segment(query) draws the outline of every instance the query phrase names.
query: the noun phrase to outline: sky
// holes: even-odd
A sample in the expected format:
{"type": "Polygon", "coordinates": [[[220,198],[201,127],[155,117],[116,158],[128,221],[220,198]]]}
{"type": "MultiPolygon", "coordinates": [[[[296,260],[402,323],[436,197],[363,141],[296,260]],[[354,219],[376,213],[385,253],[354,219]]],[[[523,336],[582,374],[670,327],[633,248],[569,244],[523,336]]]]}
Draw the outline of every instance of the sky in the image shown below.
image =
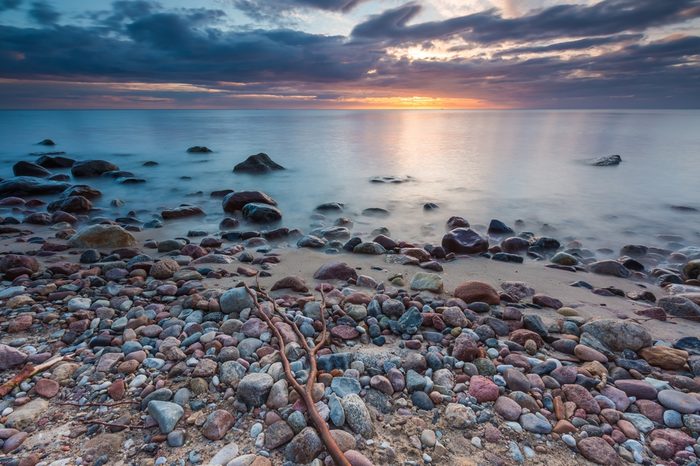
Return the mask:
{"type": "Polygon", "coordinates": [[[700,0],[199,0],[0,0],[0,108],[418,108],[422,109],[547,108],[700,108],[700,0]]]}

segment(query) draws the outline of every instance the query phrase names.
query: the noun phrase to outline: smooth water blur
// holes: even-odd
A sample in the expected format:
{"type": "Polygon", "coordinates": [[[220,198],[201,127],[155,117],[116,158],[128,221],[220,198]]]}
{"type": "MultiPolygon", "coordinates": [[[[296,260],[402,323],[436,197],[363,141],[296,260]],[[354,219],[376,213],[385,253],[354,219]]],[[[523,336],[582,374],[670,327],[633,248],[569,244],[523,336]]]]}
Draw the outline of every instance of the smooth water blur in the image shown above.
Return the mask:
{"type": "Polygon", "coordinates": [[[318,221],[311,218],[315,205],[332,201],[346,203],[345,216],[353,218],[356,232],[368,234],[376,226],[387,226],[395,238],[428,241],[441,237],[447,217],[458,214],[479,226],[496,217],[512,225],[516,219],[526,220],[526,230],[542,233],[544,223],[557,229],[549,235],[582,239],[585,245],[617,247],[625,243],[665,244],[656,238],[658,234],[678,234],[697,244],[700,213],[673,211],[671,204],[700,208],[698,181],[700,177],[700,111],[214,111],[188,110],[140,111],[108,110],[104,111],[0,111],[0,177],[11,176],[11,165],[19,160],[35,160],[28,153],[61,149],[74,159],[106,159],[148,181],[144,184],[123,186],[110,179],[78,180],[101,189],[105,195],[96,203],[110,215],[122,215],[133,209],[143,221],[159,209],[186,203],[201,205],[208,213],[207,219],[169,222],[184,233],[194,225],[214,231],[223,214],[219,199],[209,199],[210,191],[224,189],[265,191],[277,200],[284,215],[284,225],[308,231],[318,221]],[[289,170],[259,176],[232,174],[233,165],[258,152],[265,152],[289,170]],[[585,163],[592,158],[619,153],[624,162],[618,167],[593,167],[585,163]],[[415,182],[382,185],[368,182],[376,175],[411,175],[415,182]],[[389,208],[391,216],[384,219],[364,217],[359,213],[366,207],[389,208]],[[216,152],[205,156],[184,152],[191,145],[206,145],[216,152]],[[34,144],[45,137],[59,144],[53,149],[34,144]],[[120,210],[108,206],[114,197],[127,202],[120,210]],[[438,211],[423,212],[425,202],[439,203],[438,211]],[[149,160],[158,161],[158,167],[142,167],[149,160]]]}

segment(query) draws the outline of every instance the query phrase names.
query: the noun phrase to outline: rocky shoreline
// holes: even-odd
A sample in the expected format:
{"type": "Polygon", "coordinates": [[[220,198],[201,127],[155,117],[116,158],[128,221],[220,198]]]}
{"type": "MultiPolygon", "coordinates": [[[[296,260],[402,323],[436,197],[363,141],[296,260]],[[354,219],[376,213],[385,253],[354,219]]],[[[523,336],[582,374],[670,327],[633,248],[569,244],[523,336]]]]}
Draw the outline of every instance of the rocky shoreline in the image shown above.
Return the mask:
{"type": "MultiPolygon", "coordinates": [[[[309,416],[310,412],[285,376],[278,331],[295,380],[304,383],[311,375],[304,343],[322,343],[312,400],[350,464],[625,464],[697,464],[700,447],[700,249],[669,236],[667,249],[629,244],[611,260],[577,242],[537,236],[494,219],[484,232],[458,216],[449,219],[440,245],[415,244],[392,238],[387,230],[356,237],[340,203],[320,204],[313,218],[319,225],[307,234],[280,226],[283,214],[269,195],[257,191],[211,193],[222,198],[222,223],[218,232],[192,230],[179,238],[168,221],[204,215],[198,206],[182,205],[160,212],[158,235],[132,217],[109,219],[93,211],[91,200],[100,195],[93,187],[37,178],[41,172],[23,164],[18,177],[0,182],[0,274],[0,379],[7,392],[0,402],[0,446],[4,465],[205,464],[219,465],[333,464],[309,416]],[[328,338],[324,341],[321,315],[327,319],[328,338]],[[255,301],[245,286],[258,290],[255,301]],[[552,286],[555,274],[565,285],[552,286]]],[[[72,168],[77,179],[116,171],[111,164],[82,162],[72,168]]],[[[379,208],[365,215],[384,216],[379,208]]]]}

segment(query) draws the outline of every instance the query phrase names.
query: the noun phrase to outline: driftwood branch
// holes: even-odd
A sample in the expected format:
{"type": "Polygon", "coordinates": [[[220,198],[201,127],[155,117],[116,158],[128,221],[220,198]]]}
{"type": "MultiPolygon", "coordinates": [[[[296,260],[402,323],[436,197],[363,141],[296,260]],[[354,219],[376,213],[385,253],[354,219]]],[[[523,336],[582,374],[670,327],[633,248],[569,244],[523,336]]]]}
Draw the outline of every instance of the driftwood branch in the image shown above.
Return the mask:
{"type": "Polygon", "coordinates": [[[56,356],[38,365],[34,366],[33,364],[29,363],[17,374],[0,386],[0,397],[4,397],[25,380],[30,378],[48,369],[57,363],[68,359],[70,356],[56,356]]]}
{"type": "Polygon", "coordinates": [[[274,315],[278,316],[293,329],[307,355],[311,369],[305,387],[296,380],[291,370],[290,363],[285,351],[286,344],[282,334],[272,321],[272,319],[263,309],[252,289],[245,284],[246,289],[255,303],[258,315],[266,322],[278,340],[279,350],[286,379],[304,402],[308,413],[326,448],[336,466],[352,466],[345,455],[338,446],[326,423],[318,411],[313,400],[313,386],[317,382],[318,374],[316,355],[318,351],[326,345],[326,321],[325,317],[326,307],[325,296],[322,292],[321,315],[322,329],[320,338],[312,349],[297,325],[282,311],[268,294],[261,290],[259,284],[257,293],[265,300],[271,303],[274,315]]]}

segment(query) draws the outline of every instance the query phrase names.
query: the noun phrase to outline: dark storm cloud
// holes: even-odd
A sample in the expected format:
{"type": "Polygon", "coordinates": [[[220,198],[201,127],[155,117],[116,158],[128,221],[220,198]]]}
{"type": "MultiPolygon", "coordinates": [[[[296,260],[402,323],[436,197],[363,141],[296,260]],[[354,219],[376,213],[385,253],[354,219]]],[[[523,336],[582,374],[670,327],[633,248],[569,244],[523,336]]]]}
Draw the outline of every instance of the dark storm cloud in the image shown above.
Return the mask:
{"type": "Polygon", "coordinates": [[[621,34],[612,36],[587,38],[570,41],[558,42],[552,44],[540,46],[532,46],[516,47],[510,48],[496,54],[497,56],[519,54],[526,54],[582,50],[607,45],[612,45],[639,39],[643,38],[643,34],[621,34]]]}
{"type": "Polygon", "coordinates": [[[32,3],[28,13],[33,20],[42,25],[50,25],[55,23],[60,17],[60,13],[55,10],[53,6],[43,1],[38,1],[32,3]]]}
{"type": "Polygon", "coordinates": [[[503,18],[497,9],[438,21],[409,24],[423,9],[420,4],[412,2],[371,17],[366,21],[355,26],[351,35],[357,39],[386,40],[396,42],[417,42],[461,34],[468,40],[489,43],[507,40],[523,41],[568,37],[596,36],[615,34],[627,31],[642,31],[650,27],[676,23],[700,17],[700,0],[677,0],[669,1],[647,0],[604,0],[592,5],[558,5],[516,18],[503,18]]]}
{"type": "MultiPolygon", "coordinates": [[[[418,95],[483,99],[494,104],[524,107],[700,107],[700,67],[698,63],[700,36],[679,36],[650,42],[643,34],[649,27],[680,24],[700,14],[699,0],[652,1],[648,0],[605,0],[592,6],[562,5],[515,18],[504,18],[495,9],[441,21],[412,24],[422,8],[415,2],[381,13],[356,26],[349,37],[309,33],[288,28],[230,28],[225,10],[199,8],[169,9],[153,0],[114,1],[110,10],[84,14],[79,24],[56,24],[57,16],[46,15],[35,28],[0,24],[0,77],[13,82],[0,85],[0,106],[36,106],[59,99],[70,107],[92,99],[108,106],[111,97],[135,106],[142,102],[165,102],[169,105],[221,106],[237,96],[252,107],[257,96],[278,98],[273,105],[298,102],[303,106],[327,105],[351,95],[418,95]],[[497,52],[489,51],[475,57],[446,60],[411,60],[386,53],[386,47],[406,43],[425,43],[450,36],[463,37],[478,52],[491,43],[502,45],[497,52]],[[184,83],[194,87],[174,92],[166,86],[118,86],[113,83],[184,83]]],[[[279,4],[338,11],[355,6],[358,1],[282,0],[279,4]]]]}
{"type": "Polygon", "coordinates": [[[124,29],[126,36],[117,36],[100,26],[91,27],[59,26],[51,28],[19,28],[0,25],[0,74],[5,77],[26,78],[58,77],[85,78],[102,80],[119,79],[189,82],[197,79],[206,82],[227,81],[275,81],[292,79],[311,82],[358,79],[378,58],[365,49],[346,44],[343,37],[319,35],[286,29],[239,31],[226,31],[209,27],[225,15],[221,10],[191,9],[171,13],[157,12],[143,16],[129,23],[124,29]]]}
{"type": "Polygon", "coordinates": [[[0,0],[0,12],[2,12],[7,10],[16,9],[21,4],[22,0],[0,0]]]}

